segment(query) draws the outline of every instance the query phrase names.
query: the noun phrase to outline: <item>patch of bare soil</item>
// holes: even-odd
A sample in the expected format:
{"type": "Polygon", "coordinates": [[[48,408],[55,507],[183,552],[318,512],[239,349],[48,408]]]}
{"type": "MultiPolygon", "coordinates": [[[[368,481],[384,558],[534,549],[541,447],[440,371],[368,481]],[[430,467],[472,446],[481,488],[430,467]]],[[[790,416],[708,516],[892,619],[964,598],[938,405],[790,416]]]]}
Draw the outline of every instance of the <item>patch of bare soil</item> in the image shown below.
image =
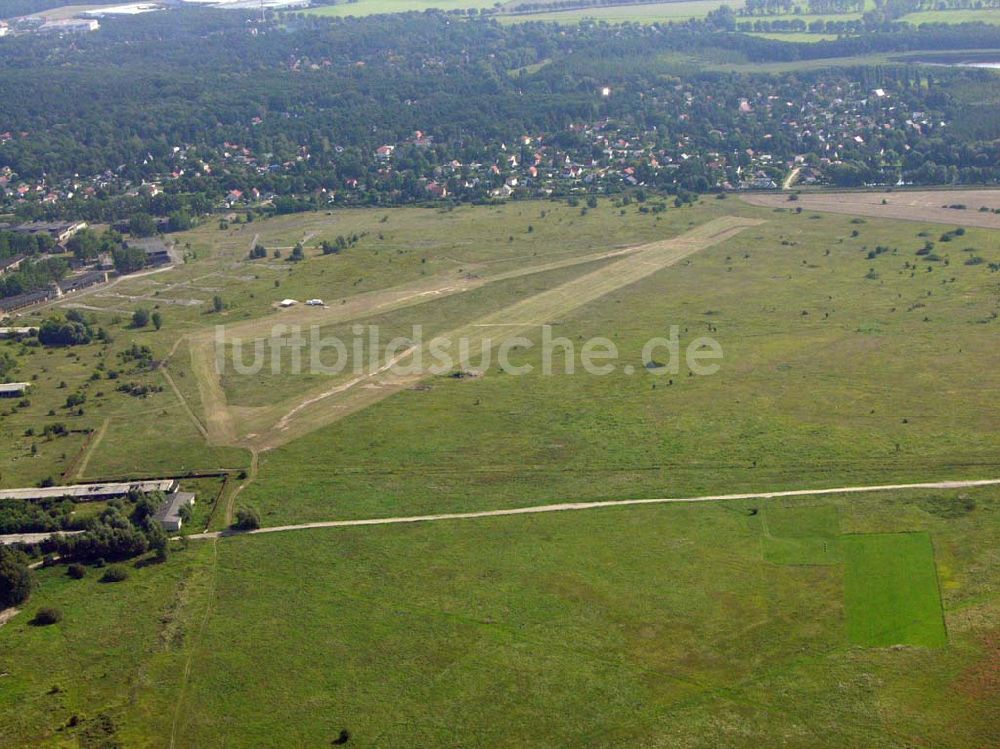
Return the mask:
{"type": "Polygon", "coordinates": [[[20,609],[16,608],[10,608],[0,611],[0,626],[4,625],[19,613],[20,613],[20,609]]]}
{"type": "Polygon", "coordinates": [[[982,636],[983,657],[966,669],[959,677],[954,684],[957,691],[962,694],[975,700],[991,699],[996,700],[1000,695],[1000,629],[992,629],[982,636]]]}

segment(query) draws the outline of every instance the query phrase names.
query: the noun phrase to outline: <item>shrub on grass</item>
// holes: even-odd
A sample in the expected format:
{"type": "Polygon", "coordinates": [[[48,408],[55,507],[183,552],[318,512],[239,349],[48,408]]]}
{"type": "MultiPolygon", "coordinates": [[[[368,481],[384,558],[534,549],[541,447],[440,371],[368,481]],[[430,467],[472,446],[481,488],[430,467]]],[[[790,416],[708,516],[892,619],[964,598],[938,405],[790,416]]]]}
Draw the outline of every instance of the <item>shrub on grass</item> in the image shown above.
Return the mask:
{"type": "Polygon", "coordinates": [[[63,615],[60,609],[52,607],[44,607],[37,611],[32,623],[37,626],[46,626],[58,623],[62,620],[63,615]]]}
{"type": "Polygon", "coordinates": [[[106,569],[101,578],[101,582],[110,583],[122,582],[128,578],[128,571],[123,567],[119,565],[112,565],[106,569]]]}
{"type": "Polygon", "coordinates": [[[69,565],[67,572],[68,576],[74,579],[83,579],[86,575],[86,568],[81,564],[76,563],[69,565]]]}
{"type": "Polygon", "coordinates": [[[239,507],[236,512],[236,519],[232,526],[239,530],[253,530],[259,528],[261,524],[259,513],[254,509],[250,507],[239,507]]]}

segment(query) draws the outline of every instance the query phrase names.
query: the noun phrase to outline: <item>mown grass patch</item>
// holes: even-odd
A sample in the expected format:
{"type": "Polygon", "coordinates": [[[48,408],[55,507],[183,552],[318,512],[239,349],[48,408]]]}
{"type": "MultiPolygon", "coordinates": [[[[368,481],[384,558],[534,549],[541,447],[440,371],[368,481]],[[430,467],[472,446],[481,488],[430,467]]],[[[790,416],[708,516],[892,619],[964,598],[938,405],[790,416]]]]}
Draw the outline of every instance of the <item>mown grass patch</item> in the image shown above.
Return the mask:
{"type": "Polygon", "coordinates": [[[848,637],[853,643],[873,647],[904,645],[941,647],[947,644],[931,539],[927,533],[849,535],[840,540],[845,563],[844,590],[848,637]]]}

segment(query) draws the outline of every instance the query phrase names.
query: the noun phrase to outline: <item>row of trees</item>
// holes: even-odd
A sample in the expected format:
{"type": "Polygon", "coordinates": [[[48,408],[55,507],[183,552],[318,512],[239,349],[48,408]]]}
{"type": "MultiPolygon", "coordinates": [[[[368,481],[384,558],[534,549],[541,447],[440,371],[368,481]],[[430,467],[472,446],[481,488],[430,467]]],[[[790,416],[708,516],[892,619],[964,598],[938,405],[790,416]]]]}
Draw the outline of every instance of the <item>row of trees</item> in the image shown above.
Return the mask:
{"type": "Polygon", "coordinates": [[[28,557],[22,552],[9,546],[0,544],[0,610],[20,605],[27,601],[32,591],[33,583],[28,557]]]}
{"type": "Polygon", "coordinates": [[[33,234],[4,230],[0,230],[0,259],[9,258],[21,254],[31,256],[50,251],[55,248],[56,243],[48,233],[44,232],[33,234]]]}
{"type": "Polygon", "coordinates": [[[804,4],[791,0],[746,0],[744,7],[738,11],[739,15],[755,16],[766,15],[785,15],[793,13],[824,14],[863,13],[866,6],[865,0],[807,0],[804,4]]]}

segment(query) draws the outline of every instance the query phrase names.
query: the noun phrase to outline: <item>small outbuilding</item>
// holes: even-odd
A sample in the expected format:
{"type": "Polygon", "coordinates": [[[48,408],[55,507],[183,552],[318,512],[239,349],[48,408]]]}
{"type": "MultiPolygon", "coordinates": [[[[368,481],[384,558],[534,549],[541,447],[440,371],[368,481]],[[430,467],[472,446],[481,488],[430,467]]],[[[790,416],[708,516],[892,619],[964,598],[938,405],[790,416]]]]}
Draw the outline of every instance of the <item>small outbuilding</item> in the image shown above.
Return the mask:
{"type": "Polygon", "coordinates": [[[154,516],[164,530],[170,532],[180,531],[183,521],[182,514],[183,508],[193,506],[195,502],[195,494],[186,492],[175,491],[167,496],[166,500],[157,511],[154,516]]]}
{"type": "Polygon", "coordinates": [[[27,256],[23,254],[16,254],[11,257],[0,259],[0,275],[3,275],[9,272],[15,272],[22,266],[27,259],[27,256]]]}
{"type": "Polygon", "coordinates": [[[27,501],[53,499],[69,499],[75,502],[83,502],[104,501],[124,497],[134,490],[144,493],[159,491],[166,493],[175,492],[178,483],[173,479],[157,479],[126,482],[113,482],[12,489],[0,489],[0,500],[22,500],[27,501]]]}
{"type": "Polygon", "coordinates": [[[146,262],[147,266],[157,266],[170,264],[174,263],[174,258],[170,247],[161,239],[157,237],[150,238],[134,238],[127,241],[128,248],[142,250],[146,256],[146,262]]]}

